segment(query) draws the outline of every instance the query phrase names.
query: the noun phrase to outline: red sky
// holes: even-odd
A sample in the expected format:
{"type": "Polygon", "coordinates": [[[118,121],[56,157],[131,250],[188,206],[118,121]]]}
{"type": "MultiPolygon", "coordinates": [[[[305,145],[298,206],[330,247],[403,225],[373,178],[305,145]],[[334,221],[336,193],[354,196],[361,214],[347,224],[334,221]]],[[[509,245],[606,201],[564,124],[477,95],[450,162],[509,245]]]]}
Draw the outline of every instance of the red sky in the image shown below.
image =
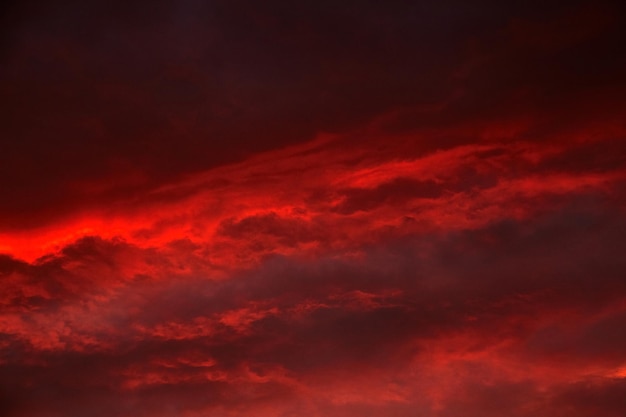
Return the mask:
{"type": "Polygon", "coordinates": [[[13,417],[325,416],[329,417],[623,417],[626,413],[626,9],[617,1],[526,2],[476,1],[277,1],[220,0],[60,2],[28,0],[2,6],[0,63],[0,416],[13,417]]]}

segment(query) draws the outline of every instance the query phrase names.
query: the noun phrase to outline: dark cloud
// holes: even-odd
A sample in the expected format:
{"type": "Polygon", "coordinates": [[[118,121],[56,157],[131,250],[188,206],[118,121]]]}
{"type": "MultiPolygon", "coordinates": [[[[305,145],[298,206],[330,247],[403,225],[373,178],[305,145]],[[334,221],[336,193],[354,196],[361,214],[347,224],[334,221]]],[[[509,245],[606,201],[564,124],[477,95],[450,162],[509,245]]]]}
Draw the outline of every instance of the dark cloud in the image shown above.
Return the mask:
{"type": "MultiPolygon", "coordinates": [[[[30,318],[23,316],[21,325],[3,330],[8,342],[0,369],[3,381],[12,381],[7,408],[37,413],[56,412],[74,416],[104,402],[109,415],[122,415],[135,406],[138,413],[162,413],[168,406],[179,410],[233,409],[237,403],[246,409],[260,402],[268,404],[301,404],[296,381],[309,384],[326,374],[340,370],[357,375],[364,372],[404,374],[403,365],[427,354],[423,345],[452,342],[457,335],[466,335],[472,351],[481,352],[491,349],[503,338],[518,340],[507,351],[519,359],[567,366],[580,363],[603,367],[621,366],[623,310],[605,310],[619,307],[626,292],[621,273],[626,266],[620,255],[626,248],[621,215],[595,207],[585,210],[574,208],[523,222],[501,221],[476,231],[408,239],[363,248],[368,255],[362,260],[321,259],[306,261],[280,257],[266,260],[263,266],[224,280],[213,280],[210,276],[167,280],[126,280],[108,270],[111,260],[124,259],[123,253],[140,251],[125,242],[87,238],[63,250],[59,256],[26,266],[18,261],[7,261],[6,272],[19,270],[39,285],[48,287],[55,278],[61,285],[86,279],[91,283],[76,298],[63,291],[46,290],[57,306],[42,313],[34,302],[28,305],[30,318]],[[37,328],[45,317],[51,317],[52,328],[37,328]],[[563,315],[581,324],[561,322],[563,315]],[[99,276],[107,277],[107,285],[101,284],[99,276]],[[30,330],[16,332],[30,323],[30,330]],[[60,399],[74,397],[71,404],[60,399]]],[[[542,382],[527,374],[527,383],[505,379],[475,386],[471,376],[463,377],[468,390],[447,403],[438,416],[453,415],[463,408],[480,415],[497,415],[507,408],[512,415],[527,416],[528,410],[559,409],[561,397],[571,395],[555,385],[548,398],[533,385],[542,382]]],[[[602,407],[600,398],[611,398],[607,411],[620,406],[614,385],[589,391],[589,404],[578,410],[583,417],[602,407]]],[[[494,372],[488,359],[471,365],[484,367],[482,372],[494,372]]],[[[148,249],[148,258],[168,257],[167,253],[148,249]]],[[[423,407],[431,401],[422,396],[412,407],[423,407]]],[[[333,414],[347,409],[332,405],[333,414]]],[[[395,404],[380,409],[392,410],[395,404]]]]}
{"type": "Polygon", "coordinates": [[[275,238],[283,245],[294,246],[301,242],[307,242],[318,240],[321,234],[319,231],[314,231],[308,222],[300,219],[282,218],[275,213],[250,216],[240,220],[228,219],[221,222],[218,233],[235,239],[258,240],[260,245],[263,240],[275,238]]]}
{"type": "Polygon", "coordinates": [[[626,393],[626,385],[624,379],[600,379],[593,381],[576,383],[565,387],[559,393],[556,398],[557,412],[566,413],[575,416],[590,416],[599,413],[609,416],[619,416],[626,407],[624,394],[626,393]]]}
{"type": "Polygon", "coordinates": [[[435,198],[440,196],[444,191],[440,185],[433,181],[418,181],[407,178],[398,178],[380,185],[373,189],[348,189],[343,192],[345,199],[337,208],[338,212],[344,214],[350,214],[360,210],[366,211],[385,204],[390,205],[401,204],[412,199],[421,198],[435,198]]]}
{"type": "MultiPolygon", "coordinates": [[[[350,2],[340,5],[327,2],[226,2],[164,1],[129,5],[116,2],[66,2],[54,8],[35,0],[14,7],[1,78],[4,114],[2,163],[3,181],[3,228],[42,224],[51,218],[124,198],[178,176],[234,161],[261,151],[307,140],[318,132],[351,130],[384,113],[404,109],[432,107],[440,110],[408,113],[400,129],[476,124],[488,125],[520,117],[537,119],[529,137],[573,124],[583,114],[593,120],[621,114],[620,89],[624,63],[619,52],[624,36],[616,3],[606,2],[597,6],[559,5],[544,6],[540,17],[531,6],[507,5],[487,1],[471,6],[454,0],[435,5],[423,2],[350,2]],[[555,39],[548,50],[533,47],[533,39],[555,39]],[[539,115],[549,109],[549,119],[539,115]]],[[[452,133],[416,146],[420,148],[438,148],[474,140],[472,132],[452,133]]]]}

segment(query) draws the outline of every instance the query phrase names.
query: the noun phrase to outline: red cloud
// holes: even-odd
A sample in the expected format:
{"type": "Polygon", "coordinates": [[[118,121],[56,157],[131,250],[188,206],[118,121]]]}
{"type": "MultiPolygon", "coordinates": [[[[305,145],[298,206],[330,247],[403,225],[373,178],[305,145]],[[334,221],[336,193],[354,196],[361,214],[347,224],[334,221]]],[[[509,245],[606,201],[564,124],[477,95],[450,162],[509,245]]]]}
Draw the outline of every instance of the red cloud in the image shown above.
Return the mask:
{"type": "Polygon", "coordinates": [[[0,135],[8,138],[0,154],[0,415],[10,417],[121,416],[407,416],[620,417],[624,414],[626,363],[626,260],[626,190],[624,102],[621,6],[608,1],[596,6],[513,6],[485,0],[474,4],[361,1],[358,6],[321,1],[289,5],[278,2],[161,2],[145,7],[92,4],[43,9],[14,7],[14,25],[0,76],[0,89],[10,104],[0,135]]]}

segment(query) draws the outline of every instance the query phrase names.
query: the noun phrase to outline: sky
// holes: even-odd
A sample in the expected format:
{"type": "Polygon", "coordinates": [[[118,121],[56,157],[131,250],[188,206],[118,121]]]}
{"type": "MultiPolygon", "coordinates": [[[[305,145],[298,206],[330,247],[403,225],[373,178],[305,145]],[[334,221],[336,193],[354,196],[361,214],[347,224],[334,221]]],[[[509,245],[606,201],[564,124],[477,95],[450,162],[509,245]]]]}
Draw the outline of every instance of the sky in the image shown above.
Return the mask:
{"type": "Polygon", "coordinates": [[[503,417],[623,417],[626,413],[626,28],[626,7],[619,1],[526,2],[486,0],[344,0],[248,0],[60,1],[23,0],[4,3],[0,12],[0,411],[2,417],[503,417]]]}

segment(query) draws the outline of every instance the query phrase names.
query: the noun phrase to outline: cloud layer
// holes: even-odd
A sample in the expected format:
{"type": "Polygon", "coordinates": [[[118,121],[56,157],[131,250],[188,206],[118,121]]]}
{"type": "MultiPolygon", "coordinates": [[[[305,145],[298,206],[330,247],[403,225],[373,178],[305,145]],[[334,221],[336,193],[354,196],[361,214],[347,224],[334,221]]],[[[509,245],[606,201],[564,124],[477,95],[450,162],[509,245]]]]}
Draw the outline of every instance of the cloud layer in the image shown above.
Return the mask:
{"type": "Polygon", "coordinates": [[[462,2],[313,2],[162,2],[134,7],[116,3],[68,4],[54,10],[36,1],[8,7],[0,85],[11,110],[2,127],[0,235],[0,414],[9,417],[88,416],[395,416],[622,417],[626,409],[626,185],[623,60],[624,26],[618,3],[573,2],[569,6],[515,7],[484,0],[470,7],[462,2]]]}

